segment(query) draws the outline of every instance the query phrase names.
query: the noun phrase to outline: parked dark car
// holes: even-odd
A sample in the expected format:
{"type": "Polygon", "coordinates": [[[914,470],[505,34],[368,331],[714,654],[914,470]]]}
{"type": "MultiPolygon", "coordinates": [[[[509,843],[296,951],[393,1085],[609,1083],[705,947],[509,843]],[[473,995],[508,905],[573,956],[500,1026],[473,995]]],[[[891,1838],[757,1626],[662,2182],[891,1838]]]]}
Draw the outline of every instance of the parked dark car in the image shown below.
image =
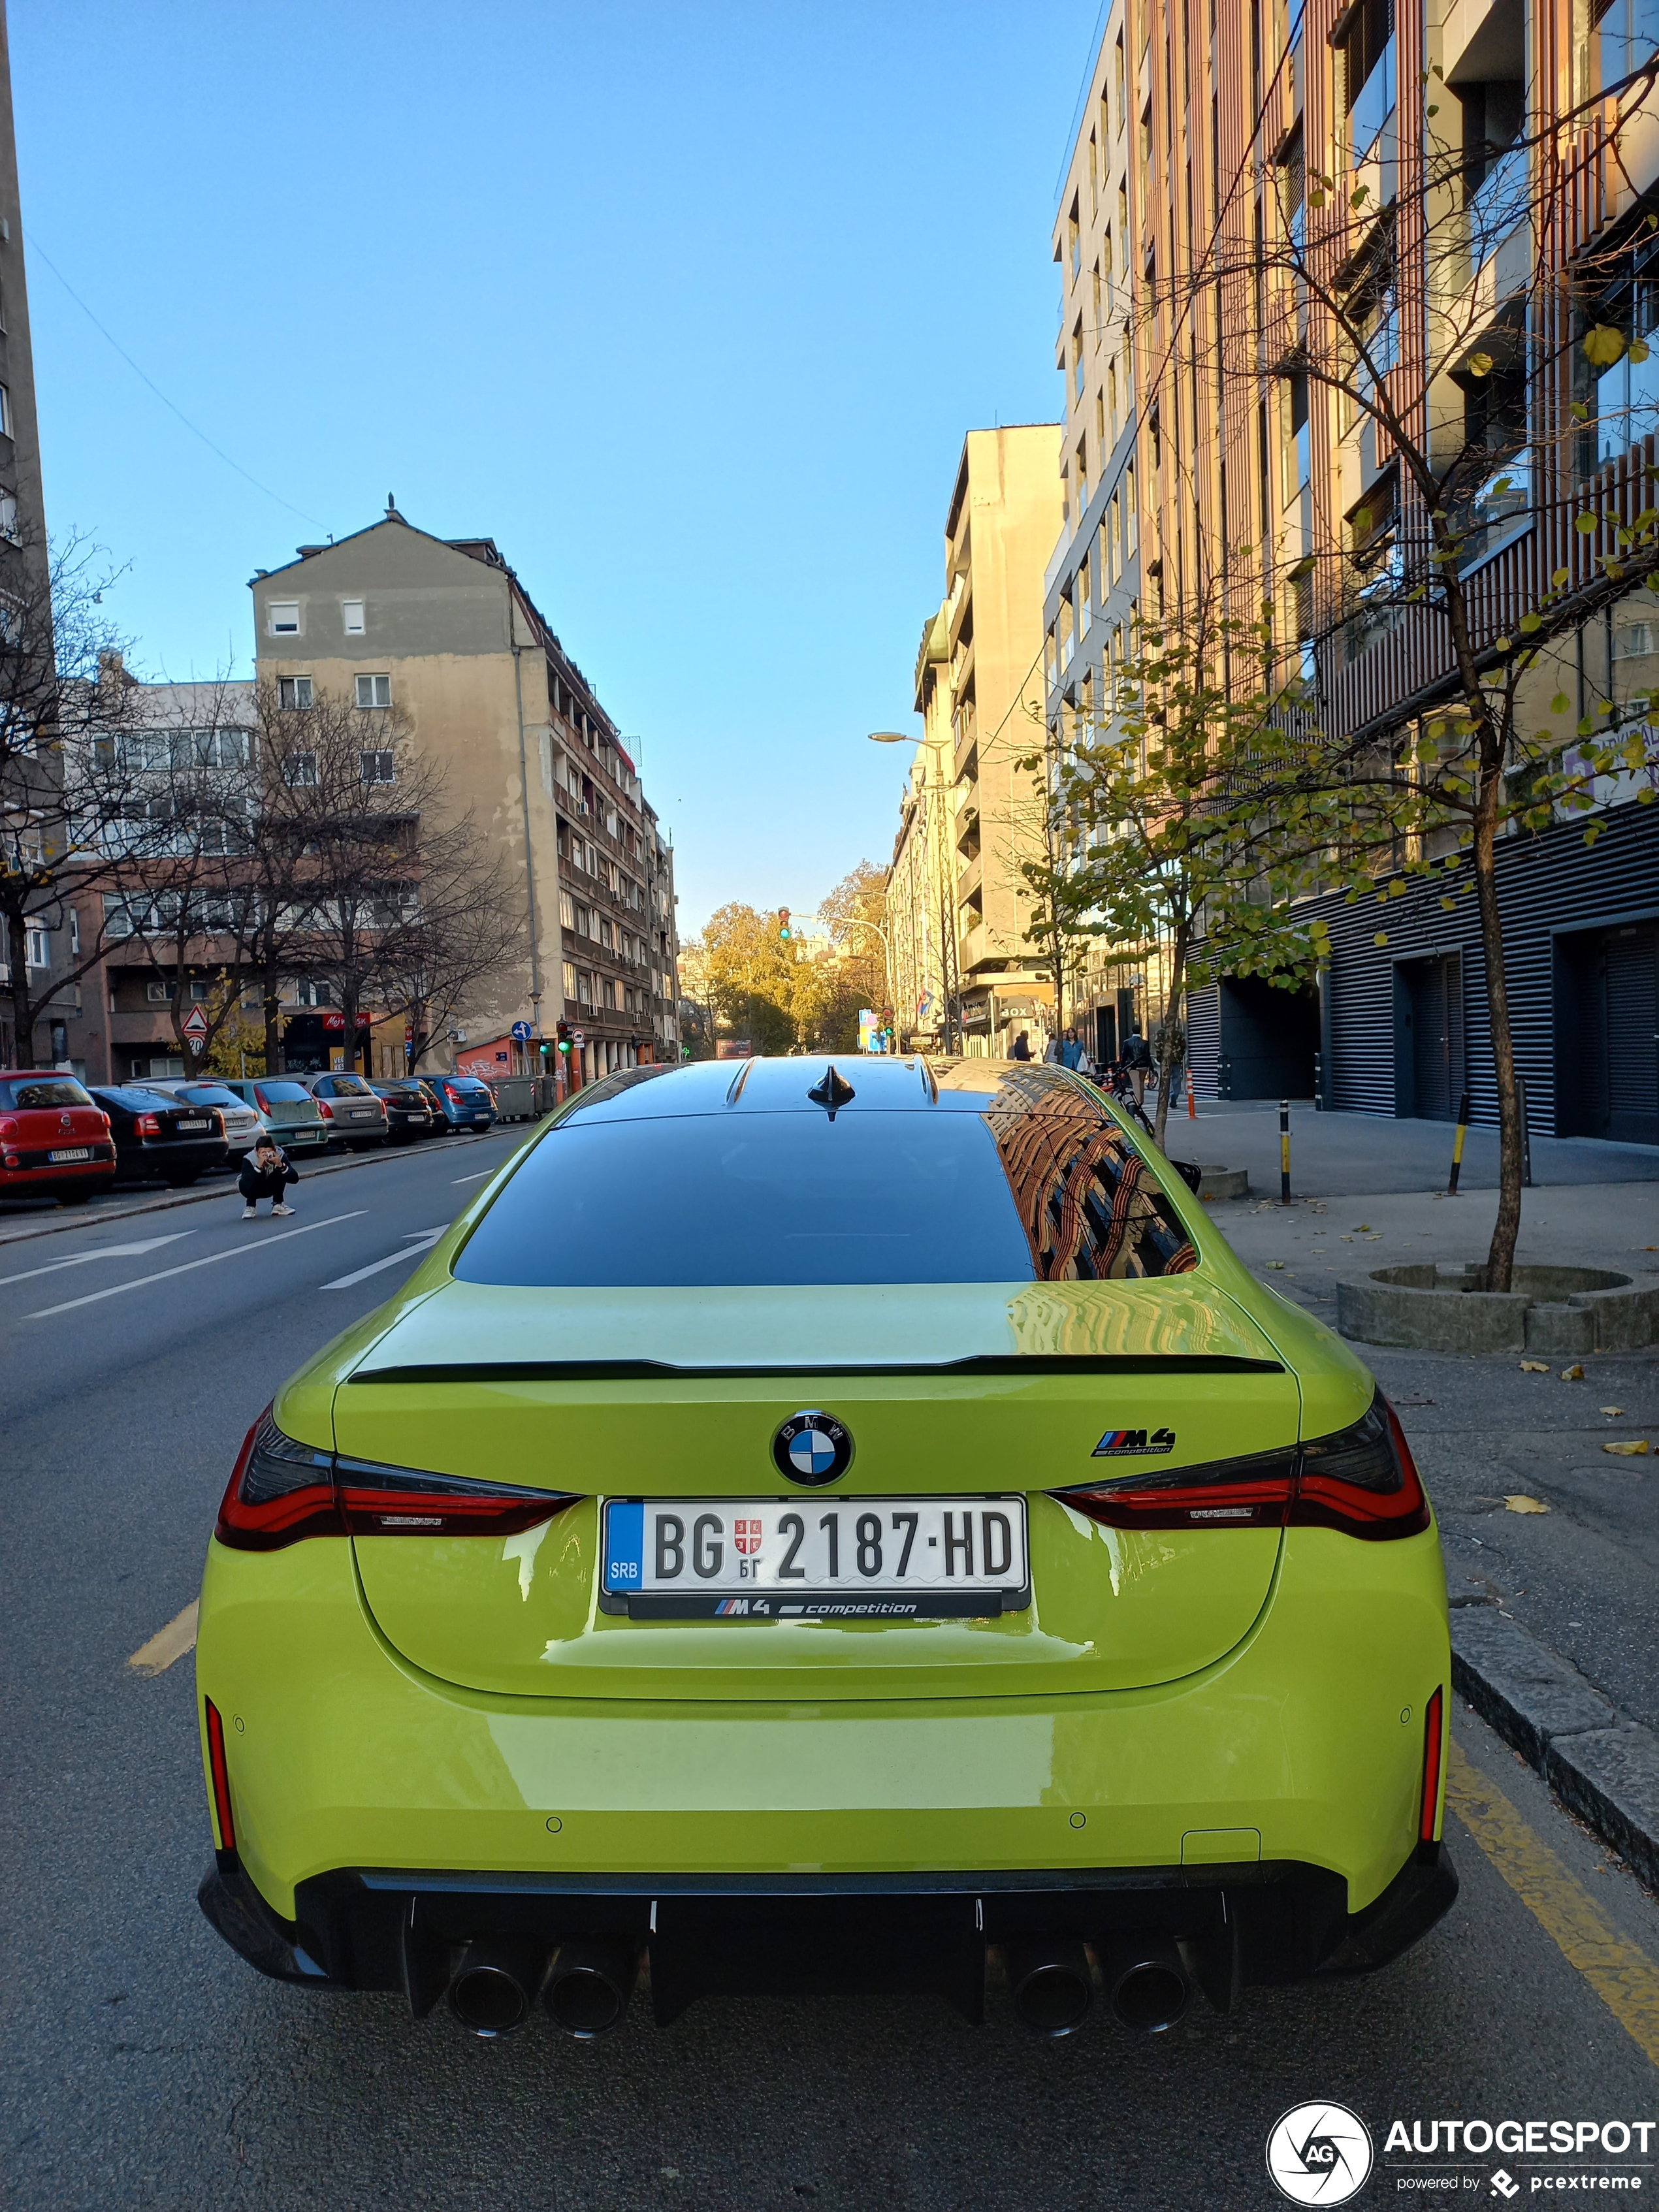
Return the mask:
{"type": "Polygon", "coordinates": [[[482,1133],[492,1127],[496,1117],[493,1096],[483,1080],[469,1075],[457,1074],[431,1078],[430,1085],[447,1127],[453,1130],[468,1129],[482,1133]]]}
{"type": "Polygon", "coordinates": [[[353,1151],[370,1149],[387,1142],[388,1118],[386,1107],[364,1078],[350,1071],[310,1073],[300,1079],[315,1100],[333,1140],[353,1151]]]}
{"type": "Polygon", "coordinates": [[[393,1142],[410,1142],[430,1133],[434,1125],[435,1109],[422,1085],[416,1080],[393,1079],[374,1082],[371,1087],[386,1108],[389,1138],[393,1142]]]}
{"type": "Polygon", "coordinates": [[[109,1188],[114,1178],[116,1155],[108,1118],[76,1078],[55,1072],[0,1070],[0,1196],[56,1198],[66,1203],[81,1203],[109,1188]]]}
{"type": "Polygon", "coordinates": [[[222,1118],[216,1108],[188,1104],[168,1094],[137,1084],[92,1090],[91,1097],[108,1118],[115,1146],[117,1181],[162,1180],[177,1188],[193,1184],[204,1173],[226,1166],[230,1153],[222,1118]]]}

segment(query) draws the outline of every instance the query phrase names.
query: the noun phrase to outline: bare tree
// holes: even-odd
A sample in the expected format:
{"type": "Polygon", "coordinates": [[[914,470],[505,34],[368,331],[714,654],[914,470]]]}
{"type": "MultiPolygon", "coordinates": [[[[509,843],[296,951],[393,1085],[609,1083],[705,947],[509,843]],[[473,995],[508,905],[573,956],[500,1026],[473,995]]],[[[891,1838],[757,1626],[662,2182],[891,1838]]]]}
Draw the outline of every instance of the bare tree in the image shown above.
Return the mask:
{"type": "Polygon", "coordinates": [[[119,827],[135,779],[118,740],[129,719],[131,685],[123,675],[119,643],[101,610],[102,594],[114,579],[96,549],[73,537],[52,550],[13,542],[0,547],[0,927],[15,1054],[19,1066],[35,1066],[35,1030],[49,1001],[98,965],[105,947],[96,890],[115,874],[124,857],[119,827]],[[54,936],[69,954],[50,963],[30,957],[54,936]]]}

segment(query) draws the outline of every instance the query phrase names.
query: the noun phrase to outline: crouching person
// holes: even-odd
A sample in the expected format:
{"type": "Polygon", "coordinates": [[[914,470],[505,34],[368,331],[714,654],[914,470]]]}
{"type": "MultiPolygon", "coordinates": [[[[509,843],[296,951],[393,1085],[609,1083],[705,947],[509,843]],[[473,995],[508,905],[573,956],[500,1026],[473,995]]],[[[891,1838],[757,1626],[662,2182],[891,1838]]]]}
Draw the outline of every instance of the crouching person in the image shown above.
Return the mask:
{"type": "Polygon", "coordinates": [[[268,1131],[259,1137],[252,1154],[243,1161],[238,1186],[246,1201],[243,1219],[256,1218],[258,1201],[264,1197],[271,1199],[273,1215],[289,1216],[295,1210],[286,1202],[286,1187],[299,1181],[298,1172],[268,1131]]]}

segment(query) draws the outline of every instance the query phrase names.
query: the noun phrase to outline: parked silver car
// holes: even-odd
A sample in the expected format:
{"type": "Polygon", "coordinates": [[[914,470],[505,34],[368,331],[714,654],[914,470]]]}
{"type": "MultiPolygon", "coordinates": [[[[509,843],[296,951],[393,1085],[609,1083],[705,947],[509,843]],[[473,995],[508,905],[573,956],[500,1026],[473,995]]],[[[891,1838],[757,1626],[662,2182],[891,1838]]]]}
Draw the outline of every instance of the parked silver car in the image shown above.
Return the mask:
{"type": "Polygon", "coordinates": [[[323,1153],[331,1142],[331,1125],[323,1117],[316,1101],[298,1076],[226,1079],[222,1086],[251,1108],[258,1115],[261,1127],[271,1133],[284,1150],[291,1153],[323,1153]]]}
{"type": "Polygon", "coordinates": [[[242,1099],[230,1085],[216,1079],[167,1079],[147,1080],[143,1087],[177,1098],[181,1103],[217,1109],[221,1115],[228,1147],[228,1164],[234,1168],[256,1144],[263,1125],[259,1114],[242,1099]]]}
{"type": "Polygon", "coordinates": [[[363,1150],[386,1144],[389,1127],[386,1105],[362,1076],[343,1070],[310,1073],[300,1079],[315,1100],[332,1140],[351,1150],[363,1150]]]}

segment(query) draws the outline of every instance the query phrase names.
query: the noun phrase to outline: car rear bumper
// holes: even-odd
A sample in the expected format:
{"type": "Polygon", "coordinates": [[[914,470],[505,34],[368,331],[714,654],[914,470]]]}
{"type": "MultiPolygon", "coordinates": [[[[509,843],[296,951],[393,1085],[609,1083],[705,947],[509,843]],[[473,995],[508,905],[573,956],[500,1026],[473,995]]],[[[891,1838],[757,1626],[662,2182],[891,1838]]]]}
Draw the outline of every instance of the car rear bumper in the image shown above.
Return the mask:
{"type": "Polygon", "coordinates": [[[87,1161],[52,1163],[42,1151],[21,1152],[18,1167],[0,1165],[0,1196],[23,1196],[68,1183],[79,1183],[89,1181],[100,1187],[108,1185],[115,1174],[115,1156],[112,1144],[90,1146],[94,1157],[87,1161]]]}
{"type": "Polygon", "coordinates": [[[1131,1945],[1170,1948],[1218,2010],[1230,2010],[1242,1988],[1371,1972],[1394,1960],[1443,1917],[1458,1894],[1456,1874],[1438,1844],[1419,1846],[1369,1907],[1350,1914],[1345,1882],[1326,1869],[1291,1862],[1152,1869],[961,1872],[934,1875],[580,1876],[347,1868],[301,1883],[292,1919],[267,1905],[233,1851],[221,1851],[198,1893],[202,1910],[225,1941],[267,1976],[315,1987],[404,1992],[416,2017],[432,2009],[470,1944],[518,1945],[535,1965],[572,1942],[612,1942],[647,1956],[655,2019],[665,2025],[701,1995],[940,1993],[975,2020],[982,2016],[988,1948],[1084,1942],[1102,1966],[1131,1945]]]}

